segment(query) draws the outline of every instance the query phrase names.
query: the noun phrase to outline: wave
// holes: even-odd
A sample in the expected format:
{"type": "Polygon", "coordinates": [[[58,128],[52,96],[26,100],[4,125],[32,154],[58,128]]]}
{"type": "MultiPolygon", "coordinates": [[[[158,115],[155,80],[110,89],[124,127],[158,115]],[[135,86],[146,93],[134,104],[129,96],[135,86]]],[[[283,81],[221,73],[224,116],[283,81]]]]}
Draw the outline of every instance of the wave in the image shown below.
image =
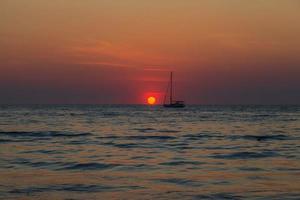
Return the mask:
{"type": "Polygon", "coordinates": [[[52,150],[33,150],[29,151],[23,151],[20,153],[29,154],[62,154],[66,153],[64,151],[52,150]]]}
{"type": "Polygon", "coordinates": [[[173,178],[168,178],[166,179],[158,179],[154,180],[157,181],[161,183],[166,183],[180,185],[188,186],[197,187],[202,186],[203,184],[197,181],[189,180],[189,179],[173,178]]]}
{"type": "Polygon", "coordinates": [[[167,140],[176,139],[176,137],[174,136],[158,135],[131,135],[129,136],[107,136],[97,137],[95,138],[102,139],[112,139],[129,140],[146,140],[150,139],[155,140],[167,140]]]}
{"type": "Polygon", "coordinates": [[[56,169],[60,166],[65,164],[66,163],[56,162],[50,162],[40,161],[36,161],[29,159],[21,158],[19,158],[12,161],[8,161],[11,162],[9,163],[15,166],[18,165],[23,165],[35,168],[55,169],[56,169]]]}
{"type": "Polygon", "coordinates": [[[156,170],[160,169],[158,167],[154,165],[150,165],[141,163],[142,164],[126,165],[121,165],[116,168],[119,171],[132,171],[130,172],[137,171],[148,171],[148,172],[152,170],[156,170]]]}
{"type": "Polygon", "coordinates": [[[276,140],[286,140],[290,139],[289,136],[287,136],[282,134],[279,134],[275,135],[244,135],[230,136],[229,138],[234,140],[238,139],[253,140],[259,141],[276,140]]]}
{"type": "Polygon", "coordinates": [[[168,129],[161,129],[163,130],[158,130],[158,132],[163,133],[178,133],[181,131],[173,130],[169,129],[171,130],[168,129]]]}
{"type": "Polygon", "coordinates": [[[140,189],[143,187],[137,186],[114,186],[89,184],[61,184],[59,185],[54,185],[36,186],[14,189],[10,191],[9,192],[9,193],[20,194],[30,194],[35,193],[60,191],[75,192],[88,192],[86,193],[95,192],[116,191],[129,190],[133,190],[140,189]]]}
{"type": "Polygon", "coordinates": [[[221,138],[225,137],[217,133],[197,133],[195,134],[188,134],[181,136],[189,140],[196,140],[206,138],[204,139],[213,138],[221,138]]]}
{"type": "Polygon", "coordinates": [[[176,137],[172,136],[156,135],[138,135],[134,136],[127,136],[126,138],[130,139],[141,140],[153,139],[156,140],[167,140],[176,139],[176,137]]]}
{"type": "Polygon", "coordinates": [[[152,132],[156,131],[156,129],[152,128],[135,128],[137,129],[132,129],[143,133],[152,132]]]}
{"type": "Polygon", "coordinates": [[[54,131],[36,132],[13,131],[14,132],[0,132],[0,135],[11,137],[35,137],[39,138],[48,137],[81,137],[94,135],[90,133],[78,133],[68,132],[54,131]]]}
{"type": "Polygon", "coordinates": [[[121,166],[117,164],[95,163],[75,163],[77,164],[73,164],[62,168],[59,170],[100,170],[111,169],[117,166],[121,166]]]}
{"type": "Polygon", "coordinates": [[[4,143],[15,142],[15,140],[4,139],[0,139],[0,143],[4,143]]]}
{"type": "Polygon", "coordinates": [[[159,129],[159,130],[152,128],[137,128],[132,130],[138,131],[142,133],[156,132],[165,133],[176,133],[181,132],[177,130],[167,129],[159,129]]]}
{"type": "Polygon", "coordinates": [[[172,162],[167,162],[159,163],[159,165],[175,166],[184,165],[197,165],[204,164],[204,163],[196,161],[170,161],[172,162]]]}
{"type": "Polygon", "coordinates": [[[270,151],[266,151],[264,152],[239,152],[228,154],[217,154],[210,157],[212,157],[218,159],[246,159],[263,158],[279,156],[278,153],[277,153],[270,151]]]}
{"type": "Polygon", "coordinates": [[[113,142],[112,146],[120,148],[140,148],[144,147],[140,145],[135,143],[131,143],[119,144],[114,144],[113,142]]]}
{"type": "Polygon", "coordinates": [[[264,169],[256,167],[251,167],[246,166],[242,167],[237,168],[242,171],[266,171],[264,169]]]}
{"type": "Polygon", "coordinates": [[[171,143],[166,146],[170,149],[171,148],[173,148],[175,150],[183,150],[192,149],[196,149],[200,147],[192,146],[191,147],[188,143],[182,142],[177,142],[175,143],[171,143]]]}
{"type": "Polygon", "coordinates": [[[16,165],[23,165],[35,168],[44,169],[49,169],[57,171],[64,170],[78,170],[82,171],[87,170],[102,170],[111,169],[117,166],[121,166],[118,164],[96,163],[92,162],[88,163],[66,162],[52,162],[46,161],[48,162],[42,161],[37,161],[29,159],[21,158],[19,158],[12,161],[7,161],[11,164],[16,167],[16,165]]]}
{"type": "Polygon", "coordinates": [[[232,193],[227,193],[223,192],[225,193],[219,193],[204,195],[196,195],[195,198],[196,199],[210,200],[215,199],[225,199],[236,200],[243,199],[246,197],[232,193]]]}

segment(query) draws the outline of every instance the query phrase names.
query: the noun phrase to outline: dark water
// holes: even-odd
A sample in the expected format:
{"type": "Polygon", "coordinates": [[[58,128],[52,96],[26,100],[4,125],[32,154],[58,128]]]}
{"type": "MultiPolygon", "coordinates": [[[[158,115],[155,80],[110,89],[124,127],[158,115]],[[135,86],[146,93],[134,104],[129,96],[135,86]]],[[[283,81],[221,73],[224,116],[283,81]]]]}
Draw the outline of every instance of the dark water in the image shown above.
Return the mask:
{"type": "Polygon", "coordinates": [[[77,106],[0,106],[0,199],[142,199],[300,199],[300,106],[190,106],[184,109],[166,109],[159,107],[137,106],[77,106]]]}

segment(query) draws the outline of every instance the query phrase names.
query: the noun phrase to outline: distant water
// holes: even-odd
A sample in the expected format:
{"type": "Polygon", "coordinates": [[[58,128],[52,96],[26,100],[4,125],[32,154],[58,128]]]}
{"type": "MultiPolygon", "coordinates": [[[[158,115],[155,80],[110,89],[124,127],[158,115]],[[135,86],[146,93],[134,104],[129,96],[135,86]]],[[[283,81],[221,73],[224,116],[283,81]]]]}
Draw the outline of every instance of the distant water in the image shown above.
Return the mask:
{"type": "Polygon", "coordinates": [[[88,199],[300,199],[300,106],[189,106],[183,109],[166,109],[161,107],[135,106],[110,106],[86,105],[58,106],[0,106],[0,199],[63,199],[67,200],[88,199]]]}

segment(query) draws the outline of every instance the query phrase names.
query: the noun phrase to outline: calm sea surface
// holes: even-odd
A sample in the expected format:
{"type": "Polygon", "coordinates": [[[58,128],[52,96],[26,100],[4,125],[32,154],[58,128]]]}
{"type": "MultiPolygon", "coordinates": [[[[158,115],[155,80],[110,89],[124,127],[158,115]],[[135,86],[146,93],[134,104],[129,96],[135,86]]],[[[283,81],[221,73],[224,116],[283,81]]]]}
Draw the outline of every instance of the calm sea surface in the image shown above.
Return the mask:
{"type": "Polygon", "coordinates": [[[300,106],[189,106],[183,109],[166,109],[161,107],[137,106],[102,106],[96,105],[44,106],[0,106],[0,199],[64,199],[68,200],[87,199],[300,199],[300,106]]]}

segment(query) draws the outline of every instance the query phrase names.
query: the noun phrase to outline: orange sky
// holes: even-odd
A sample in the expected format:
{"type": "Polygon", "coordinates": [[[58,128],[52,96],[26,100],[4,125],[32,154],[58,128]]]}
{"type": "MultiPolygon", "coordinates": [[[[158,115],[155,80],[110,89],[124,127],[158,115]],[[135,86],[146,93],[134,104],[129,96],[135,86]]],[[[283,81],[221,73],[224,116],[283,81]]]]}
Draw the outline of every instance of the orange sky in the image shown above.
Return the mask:
{"type": "Polygon", "coordinates": [[[0,0],[0,103],[144,103],[147,94],[154,94],[161,103],[170,69],[175,71],[176,85],[176,94],[189,103],[198,104],[243,104],[248,103],[263,104],[300,103],[299,79],[300,71],[300,0],[274,0],[270,1],[260,0],[243,1],[237,0],[202,0],[165,0],[161,1],[127,0],[122,1],[100,0],[51,0],[0,0]]]}

